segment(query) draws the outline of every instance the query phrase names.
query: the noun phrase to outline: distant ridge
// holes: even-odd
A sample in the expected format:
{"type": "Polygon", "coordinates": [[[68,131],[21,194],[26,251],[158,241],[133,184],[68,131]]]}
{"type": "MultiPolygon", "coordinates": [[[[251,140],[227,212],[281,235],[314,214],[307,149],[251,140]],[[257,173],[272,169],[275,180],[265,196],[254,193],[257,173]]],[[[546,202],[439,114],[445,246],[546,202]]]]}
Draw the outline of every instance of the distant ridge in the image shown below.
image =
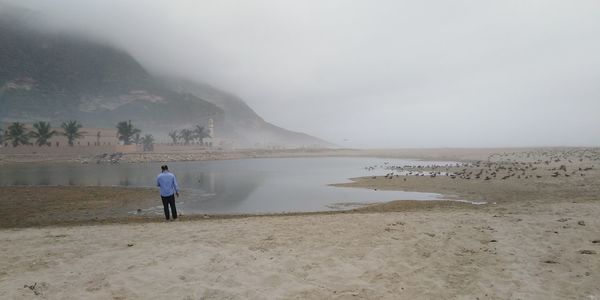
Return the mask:
{"type": "Polygon", "coordinates": [[[230,93],[226,92],[207,84],[179,78],[167,77],[163,77],[161,81],[165,83],[171,88],[180,93],[191,94],[214,104],[225,112],[224,126],[221,133],[224,136],[238,141],[246,145],[253,145],[257,143],[265,145],[275,145],[279,144],[299,146],[328,147],[334,146],[331,143],[300,132],[291,131],[277,126],[267,122],[261,117],[240,98],[230,93]]]}

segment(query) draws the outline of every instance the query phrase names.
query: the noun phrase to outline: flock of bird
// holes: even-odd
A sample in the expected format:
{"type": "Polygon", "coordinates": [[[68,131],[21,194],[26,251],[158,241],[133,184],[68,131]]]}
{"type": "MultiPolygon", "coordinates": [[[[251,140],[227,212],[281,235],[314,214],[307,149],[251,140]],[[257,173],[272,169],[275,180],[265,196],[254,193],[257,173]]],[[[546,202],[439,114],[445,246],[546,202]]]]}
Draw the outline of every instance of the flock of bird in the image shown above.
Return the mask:
{"type": "Polygon", "coordinates": [[[420,176],[428,176],[434,178],[440,176],[446,176],[453,179],[474,180],[482,180],[487,181],[491,180],[524,179],[550,177],[558,177],[585,176],[588,171],[594,170],[594,163],[600,161],[600,149],[573,149],[571,150],[546,150],[506,153],[498,153],[490,155],[487,160],[462,163],[396,166],[385,163],[381,166],[371,166],[364,168],[370,171],[382,168],[390,172],[383,176],[389,180],[397,177],[420,176]]]}

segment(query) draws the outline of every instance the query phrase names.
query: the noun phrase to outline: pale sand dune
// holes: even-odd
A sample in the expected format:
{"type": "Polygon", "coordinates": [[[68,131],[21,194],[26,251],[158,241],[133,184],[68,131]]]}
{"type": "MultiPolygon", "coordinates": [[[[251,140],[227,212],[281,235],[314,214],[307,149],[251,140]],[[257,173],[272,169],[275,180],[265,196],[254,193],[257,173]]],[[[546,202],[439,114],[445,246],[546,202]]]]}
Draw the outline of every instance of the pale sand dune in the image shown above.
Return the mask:
{"type": "Polygon", "coordinates": [[[581,249],[600,252],[600,244],[591,242],[600,238],[600,203],[593,201],[574,203],[564,201],[540,205],[510,203],[484,208],[450,208],[402,212],[260,217],[224,220],[15,229],[0,230],[0,299],[11,299],[325,299],[520,299],[600,299],[600,254],[580,254],[581,249]],[[38,283],[33,289],[23,286],[38,283]]]}

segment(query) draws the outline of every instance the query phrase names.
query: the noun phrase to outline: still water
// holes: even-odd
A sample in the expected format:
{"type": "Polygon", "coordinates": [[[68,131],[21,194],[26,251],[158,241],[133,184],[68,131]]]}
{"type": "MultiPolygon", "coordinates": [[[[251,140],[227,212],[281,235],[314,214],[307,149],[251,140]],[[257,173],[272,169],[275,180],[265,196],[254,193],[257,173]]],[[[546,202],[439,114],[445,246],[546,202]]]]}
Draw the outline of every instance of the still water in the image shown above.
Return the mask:
{"type": "MultiPolygon", "coordinates": [[[[333,210],[351,208],[368,203],[384,202],[394,200],[442,200],[440,194],[391,191],[376,191],[368,189],[332,187],[328,184],[348,182],[350,178],[364,176],[381,176],[388,172],[384,167],[388,165],[418,165],[424,163],[416,160],[382,159],[372,158],[324,157],[322,158],[276,158],[212,161],[174,162],[168,163],[170,170],[176,175],[181,191],[181,196],[178,200],[178,209],[187,214],[208,213],[266,213],[333,210]],[[365,169],[369,165],[375,169],[365,169]]],[[[57,164],[13,165],[0,167],[0,185],[57,185],[154,187],[156,177],[162,163],[123,164],[83,164],[71,163],[57,164]]],[[[143,209],[144,213],[161,213],[161,205],[143,209]]],[[[453,162],[427,162],[427,164],[445,165],[453,162]]],[[[157,191],[157,205],[161,203],[157,191]]]]}

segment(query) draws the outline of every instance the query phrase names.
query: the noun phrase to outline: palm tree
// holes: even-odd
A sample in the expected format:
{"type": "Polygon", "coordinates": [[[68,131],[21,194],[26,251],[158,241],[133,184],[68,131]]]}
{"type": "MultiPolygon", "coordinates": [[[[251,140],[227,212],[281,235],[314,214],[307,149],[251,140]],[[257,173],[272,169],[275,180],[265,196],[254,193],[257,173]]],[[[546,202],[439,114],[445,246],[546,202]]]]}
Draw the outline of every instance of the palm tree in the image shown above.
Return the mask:
{"type": "Polygon", "coordinates": [[[132,125],[131,120],[127,121],[123,121],[117,124],[118,136],[119,140],[124,141],[122,142],[126,145],[130,145],[132,143],[132,139],[135,135],[140,133],[141,131],[140,129],[136,128],[132,125]]]}
{"type": "Polygon", "coordinates": [[[174,145],[175,144],[176,144],[179,138],[179,136],[177,130],[174,130],[168,133],[168,134],[171,139],[172,139],[174,145]]]}
{"type": "Polygon", "coordinates": [[[33,124],[33,126],[35,130],[30,132],[30,136],[36,139],[36,144],[39,146],[48,145],[49,147],[50,143],[48,141],[51,137],[57,134],[56,130],[51,130],[50,122],[46,122],[40,121],[38,122],[33,124]]]}
{"type": "Polygon", "coordinates": [[[197,125],[196,126],[194,130],[194,137],[198,139],[199,139],[200,144],[203,144],[203,139],[209,137],[210,137],[208,133],[208,132],[205,131],[203,126],[197,125]]]}
{"type": "Polygon", "coordinates": [[[8,141],[12,141],[12,146],[16,148],[19,144],[26,145],[30,145],[29,139],[30,137],[28,133],[26,132],[25,128],[25,124],[17,122],[11,124],[8,128],[8,130],[6,136],[6,140],[8,141]]]}
{"type": "Polygon", "coordinates": [[[194,136],[194,132],[190,129],[183,129],[180,131],[180,135],[179,137],[184,140],[184,144],[187,145],[189,144],[190,140],[193,140],[194,136]]]}
{"type": "Polygon", "coordinates": [[[82,126],[80,123],[74,120],[68,120],[70,121],[62,122],[61,126],[64,132],[62,133],[68,140],[69,147],[74,145],[74,140],[78,139],[83,137],[84,132],[79,131],[82,126]]]}
{"type": "Polygon", "coordinates": [[[143,151],[153,151],[154,138],[153,138],[152,134],[146,134],[145,136],[141,138],[141,142],[143,145],[143,151]]]}

